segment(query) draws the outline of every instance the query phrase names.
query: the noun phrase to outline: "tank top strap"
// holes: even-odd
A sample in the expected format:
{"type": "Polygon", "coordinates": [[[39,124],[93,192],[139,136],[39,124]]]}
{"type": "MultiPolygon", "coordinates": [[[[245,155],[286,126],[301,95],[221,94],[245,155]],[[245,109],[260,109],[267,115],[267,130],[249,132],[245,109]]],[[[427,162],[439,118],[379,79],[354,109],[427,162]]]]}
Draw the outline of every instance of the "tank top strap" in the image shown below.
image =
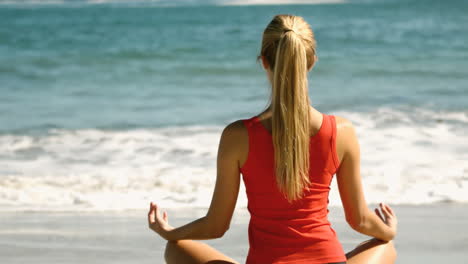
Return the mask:
{"type": "Polygon", "coordinates": [[[248,130],[250,131],[251,128],[254,124],[255,123],[259,121],[257,120],[256,116],[252,116],[251,118],[246,119],[242,119],[242,121],[248,130]]]}
{"type": "Polygon", "coordinates": [[[336,144],[337,132],[336,119],[334,115],[326,115],[329,119],[329,123],[331,127],[330,126],[331,131],[330,144],[330,150],[335,168],[338,169],[340,164],[339,165],[339,160],[338,158],[336,144]]]}

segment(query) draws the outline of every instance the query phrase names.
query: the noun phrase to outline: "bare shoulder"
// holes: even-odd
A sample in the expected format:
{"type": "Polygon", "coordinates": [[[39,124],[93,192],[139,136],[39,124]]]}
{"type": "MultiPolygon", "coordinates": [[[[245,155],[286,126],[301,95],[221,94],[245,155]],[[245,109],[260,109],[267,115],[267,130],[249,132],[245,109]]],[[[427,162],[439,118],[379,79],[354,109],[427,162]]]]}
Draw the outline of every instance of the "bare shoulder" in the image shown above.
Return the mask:
{"type": "Polygon", "coordinates": [[[337,131],[337,140],[339,141],[345,139],[343,140],[348,140],[355,137],[356,135],[355,128],[352,122],[348,119],[344,117],[340,116],[335,116],[337,131]]]}
{"type": "Polygon", "coordinates": [[[347,153],[354,152],[359,149],[356,133],[354,126],[350,120],[341,116],[335,116],[337,130],[336,145],[338,157],[341,162],[346,152],[347,153]]]}
{"type": "Polygon", "coordinates": [[[223,136],[232,137],[237,137],[245,135],[247,132],[247,130],[242,120],[237,120],[229,124],[224,128],[223,132],[223,136]]]}
{"type": "Polygon", "coordinates": [[[345,118],[341,116],[337,116],[335,115],[337,129],[340,130],[340,129],[343,130],[343,128],[354,128],[352,122],[346,118],[345,118]]]}
{"type": "Polygon", "coordinates": [[[237,120],[227,125],[223,130],[221,137],[221,142],[234,148],[239,150],[243,150],[243,145],[248,144],[248,134],[247,129],[244,124],[242,120],[237,120]]]}
{"type": "Polygon", "coordinates": [[[247,158],[249,146],[249,137],[247,129],[244,124],[242,120],[236,120],[225,127],[221,135],[220,150],[225,150],[224,153],[228,152],[232,154],[232,158],[237,160],[239,168],[243,166],[247,158]]]}

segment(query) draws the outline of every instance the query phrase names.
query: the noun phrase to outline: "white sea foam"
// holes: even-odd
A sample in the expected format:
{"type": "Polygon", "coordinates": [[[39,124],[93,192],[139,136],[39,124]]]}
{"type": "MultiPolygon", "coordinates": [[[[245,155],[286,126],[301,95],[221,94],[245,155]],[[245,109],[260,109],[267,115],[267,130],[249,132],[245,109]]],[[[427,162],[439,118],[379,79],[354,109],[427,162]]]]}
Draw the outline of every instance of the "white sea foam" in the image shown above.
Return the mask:
{"type": "MultiPolygon", "coordinates": [[[[71,131],[65,130],[51,130],[46,136],[0,135],[0,210],[120,210],[146,208],[151,200],[159,203],[164,207],[209,207],[216,174],[216,154],[222,127],[218,126],[209,127],[194,126],[190,127],[170,127],[161,129],[120,131],[86,130],[71,131]]],[[[467,113],[458,112],[436,112],[424,109],[417,109],[409,112],[387,108],[381,108],[374,112],[340,112],[332,113],[350,119],[355,126],[360,141],[362,160],[361,171],[366,200],[370,203],[384,202],[396,204],[416,204],[440,202],[468,202],[468,136],[466,132],[468,125],[467,113]]],[[[331,205],[340,205],[338,191],[334,182],[329,200],[331,205]]],[[[242,186],[237,206],[246,207],[245,191],[242,186]]]]}

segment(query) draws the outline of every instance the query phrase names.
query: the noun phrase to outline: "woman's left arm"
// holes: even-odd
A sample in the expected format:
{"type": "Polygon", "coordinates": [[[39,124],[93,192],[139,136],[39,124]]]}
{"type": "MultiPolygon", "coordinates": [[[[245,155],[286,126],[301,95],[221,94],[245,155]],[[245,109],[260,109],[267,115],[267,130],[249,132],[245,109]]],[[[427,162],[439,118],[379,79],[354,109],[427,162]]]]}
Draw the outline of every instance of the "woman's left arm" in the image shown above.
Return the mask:
{"type": "Polygon", "coordinates": [[[241,151],[239,145],[239,141],[245,131],[245,127],[240,119],[228,125],[223,131],[219,143],[217,159],[217,173],[216,182],[209,210],[205,216],[183,226],[177,228],[173,228],[168,224],[166,211],[161,217],[161,215],[156,204],[151,203],[148,217],[149,227],[165,239],[171,241],[187,239],[200,240],[217,238],[222,237],[229,227],[239,192],[240,180],[239,159],[241,151]]]}

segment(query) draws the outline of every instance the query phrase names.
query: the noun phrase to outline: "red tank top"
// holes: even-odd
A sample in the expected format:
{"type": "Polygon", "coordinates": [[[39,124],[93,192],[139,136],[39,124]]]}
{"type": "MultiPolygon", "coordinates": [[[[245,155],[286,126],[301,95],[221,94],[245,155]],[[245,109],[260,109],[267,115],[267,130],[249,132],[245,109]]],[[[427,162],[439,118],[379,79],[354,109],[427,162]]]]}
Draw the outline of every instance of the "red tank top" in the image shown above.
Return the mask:
{"type": "Polygon", "coordinates": [[[328,198],[331,180],[339,165],[339,161],[335,150],[336,128],[335,117],[323,114],[323,122],[318,132],[310,138],[310,178],[312,185],[305,193],[304,197],[289,204],[277,187],[274,171],[274,151],[271,134],[261,123],[257,116],[242,120],[248,131],[249,141],[248,157],[241,171],[246,190],[248,201],[248,209],[251,216],[248,229],[249,245],[250,245],[246,263],[296,263],[321,264],[325,263],[346,261],[345,254],[336,234],[327,218],[328,212],[328,198]]]}

